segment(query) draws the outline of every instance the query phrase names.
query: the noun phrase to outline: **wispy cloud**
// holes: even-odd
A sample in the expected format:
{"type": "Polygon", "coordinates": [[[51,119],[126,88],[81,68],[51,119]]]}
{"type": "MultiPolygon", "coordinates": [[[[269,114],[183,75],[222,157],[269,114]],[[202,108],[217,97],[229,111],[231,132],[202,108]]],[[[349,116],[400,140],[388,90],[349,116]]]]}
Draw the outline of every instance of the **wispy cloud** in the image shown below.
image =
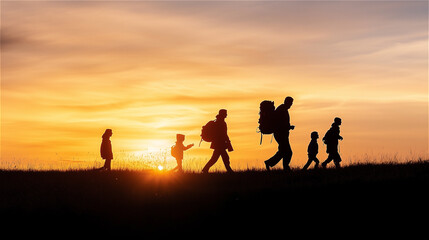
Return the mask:
{"type": "MultiPolygon", "coordinates": [[[[334,116],[340,115],[345,119],[344,130],[354,134],[365,129],[369,137],[377,137],[391,130],[391,135],[406,134],[408,128],[419,141],[411,140],[399,148],[395,139],[367,146],[357,135],[350,135],[353,140],[343,143],[350,150],[362,145],[357,151],[365,151],[371,147],[385,146],[396,151],[412,148],[427,149],[427,142],[422,141],[427,131],[427,117],[421,114],[427,111],[427,2],[325,2],[271,2],[29,2],[2,2],[2,113],[2,140],[15,143],[12,153],[28,139],[52,144],[52,138],[65,138],[64,142],[58,141],[54,148],[78,152],[96,151],[94,141],[98,141],[99,130],[108,127],[115,128],[120,146],[126,151],[131,143],[133,151],[140,145],[132,143],[140,139],[146,141],[174,138],[175,131],[186,131],[191,140],[197,139],[202,125],[215,116],[219,108],[227,108],[230,112],[228,123],[241,159],[249,157],[265,158],[267,154],[258,150],[258,137],[256,133],[259,102],[265,99],[272,99],[279,105],[287,95],[292,95],[296,100],[291,112],[292,120],[297,127],[293,133],[294,155],[299,159],[304,158],[309,132],[315,129],[322,131],[329,126],[334,116]],[[392,127],[407,119],[398,116],[406,110],[408,118],[419,120],[400,128],[392,127]],[[80,135],[82,144],[77,147],[72,144],[80,135]],[[370,117],[379,113],[383,113],[381,117],[370,117]]],[[[274,144],[267,149],[275,151],[274,144]]]]}

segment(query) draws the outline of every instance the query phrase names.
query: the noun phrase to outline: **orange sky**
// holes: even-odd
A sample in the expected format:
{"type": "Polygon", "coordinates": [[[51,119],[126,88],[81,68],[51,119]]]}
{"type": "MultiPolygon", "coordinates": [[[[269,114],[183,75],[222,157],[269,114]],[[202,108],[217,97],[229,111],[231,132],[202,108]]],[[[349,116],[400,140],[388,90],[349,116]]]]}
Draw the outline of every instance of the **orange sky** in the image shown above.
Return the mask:
{"type": "MultiPolygon", "coordinates": [[[[274,100],[277,106],[289,95],[296,99],[290,111],[291,123],[297,127],[291,134],[291,144],[294,153],[291,164],[294,168],[302,165],[307,161],[306,152],[312,130],[323,136],[336,115],[344,120],[340,131],[345,140],[339,144],[345,164],[364,159],[373,160],[395,155],[400,158],[428,157],[428,2],[163,2],[2,2],[1,6],[1,115],[1,161],[60,159],[97,159],[102,134],[106,128],[113,128],[112,142],[115,153],[138,154],[168,149],[175,143],[175,133],[186,134],[186,143],[199,143],[201,126],[215,117],[220,108],[228,109],[228,129],[235,151],[230,154],[233,167],[263,167],[262,161],[276,153],[277,145],[266,136],[261,146],[256,132],[260,102],[265,99],[274,100]]],[[[193,147],[185,156],[205,162],[210,156],[209,144],[203,143],[201,147],[193,147]]],[[[326,159],[325,146],[319,140],[319,159],[326,159]]]]}

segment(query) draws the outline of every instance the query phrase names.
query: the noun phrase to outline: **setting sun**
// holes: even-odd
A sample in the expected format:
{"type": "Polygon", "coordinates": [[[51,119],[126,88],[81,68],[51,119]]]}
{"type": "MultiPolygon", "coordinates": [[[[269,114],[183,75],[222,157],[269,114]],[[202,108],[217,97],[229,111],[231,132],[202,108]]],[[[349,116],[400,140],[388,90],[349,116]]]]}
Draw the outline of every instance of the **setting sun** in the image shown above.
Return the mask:
{"type": "Polygon", "coordinates": [[[158,168],[159,171],[161,171],[165,168],[163,166],[159,165],[158,168]]]}

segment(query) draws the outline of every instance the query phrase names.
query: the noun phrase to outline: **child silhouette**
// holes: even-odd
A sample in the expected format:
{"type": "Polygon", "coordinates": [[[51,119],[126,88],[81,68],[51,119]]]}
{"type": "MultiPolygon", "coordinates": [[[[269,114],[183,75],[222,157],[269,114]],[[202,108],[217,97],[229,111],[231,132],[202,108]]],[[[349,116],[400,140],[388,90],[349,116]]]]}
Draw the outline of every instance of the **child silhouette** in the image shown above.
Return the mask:
{"type": "Polygon", "coordinates": [[[319,164],[319,161],[316,156],[318,153],[318,145],[317,140],[319,137],[318,132],[315,131],[311,133],[311,140],[308,146],[308,160],[304,167],[303,168],[305,171],[314,160],[315,164],[314,168],[317,169],[319,164]]]}
{"type": "Polygon", "coordinates": [[[183,143],[185,139],[185,135],[180,134],[176,134],[176,143],[173,147],[172,145],[171,152],[172,156],[176,158],[177,164],[177,166],[173,169],[170,171],[174,171],[183,172],[182,163],[183,157],[183,153],[184,151],[189,149],[195,145],[193,144],[191,144],[186,146],[185,147],[183,143]]]}
{"type": "Polygon", "coordinates": [[[106,129],[103,135],[102,136],[102,141],[100,149],[100,152],[102,159],[105,159],[105,163],[103,167],[99,170],[111,170],[111,161],[113,158],[112,148],[110,138],[112,135],[113,134],[111,129],[106,129]]]}

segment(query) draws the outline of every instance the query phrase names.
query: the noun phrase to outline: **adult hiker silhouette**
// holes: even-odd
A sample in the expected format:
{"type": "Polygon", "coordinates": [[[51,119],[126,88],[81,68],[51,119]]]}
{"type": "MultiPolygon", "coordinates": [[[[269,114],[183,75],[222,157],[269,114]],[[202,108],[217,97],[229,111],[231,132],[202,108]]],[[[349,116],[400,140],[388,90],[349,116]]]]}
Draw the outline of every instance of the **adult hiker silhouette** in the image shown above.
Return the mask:
{"type": "Polygon", "coordinates": [[[332,123],[331,127],[326,133],[323,139],[324,143],[328,146],[327,147],[328,158],[322,163],[322,167],[325,168],[327,167],[325,166],[333,160],[336,167],[336,168],[340,168],[340,162],[342,161],[338,151],[338,140],[343,140],[343,138],[338,134],[340,134],[340,130],[339,126],[343,123],[342,122],[341,118],[336,117],[334,120],[334,123],[332,123]]]}
{"type": "Polygon", "coordinates": [[[286,172],[290,170],[289,164],[291,160],[292,156],[292,151],[289,140],[289,131],[294,129],[296,127],[290,124],[290,118],[288,110],[289,110],[293,103],[293,98],[289,96],[285,98],[284,103],[277,107],[275,111],[275,115],[277,127],[274,131],[274,137],[278,144],[278,150],[274,156],[264,162],[267,170],[270,171],[270,168],[275,166],[283,158],[283,167],[286,172]]]}
{"type": "Polygon", "coordinates": [[[214,150],[211,159],[207,163],[202,170],[203,173],[208,173],[210,167],[214,165],[221,156],[225,166],[227,172],[233,172],[230,166],[229,156],[226,150],[228,149],[229,152],[233,151],[231,143],[227,133],[227,125],[225,119],[227,116],[227,109],[221,109],[216,117],[216,119],[213,123],[210,131],[214,133],[212,141],[210,148],[214,150]]]}

